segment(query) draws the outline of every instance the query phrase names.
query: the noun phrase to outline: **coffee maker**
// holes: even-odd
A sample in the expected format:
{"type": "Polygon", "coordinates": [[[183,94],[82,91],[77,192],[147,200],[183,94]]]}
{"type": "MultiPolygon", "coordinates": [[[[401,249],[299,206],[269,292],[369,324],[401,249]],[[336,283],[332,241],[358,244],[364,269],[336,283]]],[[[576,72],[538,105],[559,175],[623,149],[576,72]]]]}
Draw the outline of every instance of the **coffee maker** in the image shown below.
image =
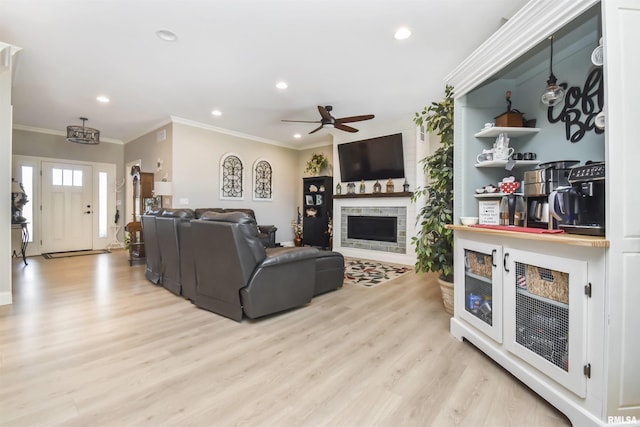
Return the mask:
{"type": "Polygon", "coordinates": [[[558,188],[549,195],[550,214],[558,221],[558,228],[564,230],[568,233],[599,236],[605,236],[605,162],[596,163],[588,162],[586,165],[572,168],[568,178],[570,186],[558,188]]]}
{"type": "Polygon", "coordinates": [[[524,187],[523,192],[527,199],[527,227],[547,229],[552,229],[557,228],[557,220],[549,216],[549,208],[548,199],[550,194],[559,187],[568,186],[569,184],[568,177],[572,166],[580,162],[576,160],[565,160],[543,163],[541,163],[536,169],[524,172],[524,187]]]}

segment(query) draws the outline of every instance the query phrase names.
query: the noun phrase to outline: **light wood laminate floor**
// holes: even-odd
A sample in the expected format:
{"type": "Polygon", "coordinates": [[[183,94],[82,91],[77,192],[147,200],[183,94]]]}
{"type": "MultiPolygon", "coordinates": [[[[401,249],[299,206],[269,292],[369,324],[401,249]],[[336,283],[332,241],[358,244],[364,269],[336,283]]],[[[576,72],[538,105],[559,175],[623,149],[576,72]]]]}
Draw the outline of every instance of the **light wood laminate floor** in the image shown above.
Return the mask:
{"type": "Polygon", "coordinates": [[[315,298],[308,306],[255,321],[235,322],[197,307],[144,279],[144,265],[129,267],[125,252],[48,260],[30,257],[28,267],[13,259],[14,305],[0,307],[0,426],[138,426],[494,426],[569,426],[566,418],[469,343],[456,341],[449,333],[449,316],[444,312],[434,276],[410,274],[372,289],[350,286],[315,298]]]}

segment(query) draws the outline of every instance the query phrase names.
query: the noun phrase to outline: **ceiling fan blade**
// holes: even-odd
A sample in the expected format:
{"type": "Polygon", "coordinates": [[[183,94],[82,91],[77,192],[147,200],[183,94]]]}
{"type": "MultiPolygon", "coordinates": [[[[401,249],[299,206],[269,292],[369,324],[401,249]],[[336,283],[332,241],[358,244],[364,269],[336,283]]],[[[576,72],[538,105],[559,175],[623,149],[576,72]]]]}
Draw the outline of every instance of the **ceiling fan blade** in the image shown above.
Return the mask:
{"type": "Polygon", "coordinates": [[[336,123],[347,123],[361,121],[373,119],[375,116],[372,114],[368,114],[370,115],[365,115],[353,116],[336,119],[336,123]]]}
{"type": "Polygon", "coordinates": [[[340,130],[353,133],[358,132],[358,129],[339,123],[336,122],[334,125],[335,128],[340,130]]]}
{"type": "Polygon", "coordinates": [[[334,118],[329,114],[330,108],[329,111],[326,107],[320,106],[318,106],[318,110],[321,116],[324,120],[330,121],[330,122],[334,120],[334,118]]]}
{"type": "Polygon", "coordinates": [[[321,121],[313,121],[295,120],[281,120],[282,122],[286,122],[303,123],[321,123],[321,121]]]}
{"type": "Polygon", "coordinates": [[[323,125],[319,126],[319,127],[315,129],[308,133],[311,134],[312,134],[318,131],[323,128],[323,125]]]}

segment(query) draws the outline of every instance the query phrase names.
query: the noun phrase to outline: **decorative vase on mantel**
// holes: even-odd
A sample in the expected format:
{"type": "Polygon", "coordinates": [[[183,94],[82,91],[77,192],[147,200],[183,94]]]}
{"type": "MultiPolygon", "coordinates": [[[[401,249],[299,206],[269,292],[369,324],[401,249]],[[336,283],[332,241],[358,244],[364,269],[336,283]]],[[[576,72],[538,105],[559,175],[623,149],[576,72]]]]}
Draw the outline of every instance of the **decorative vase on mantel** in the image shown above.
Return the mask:
{"type": "Polygon", "coordinates": [[[302,245],[302,238],[296,236],[293,241],[295,247],[301,247],[302,245]]]}

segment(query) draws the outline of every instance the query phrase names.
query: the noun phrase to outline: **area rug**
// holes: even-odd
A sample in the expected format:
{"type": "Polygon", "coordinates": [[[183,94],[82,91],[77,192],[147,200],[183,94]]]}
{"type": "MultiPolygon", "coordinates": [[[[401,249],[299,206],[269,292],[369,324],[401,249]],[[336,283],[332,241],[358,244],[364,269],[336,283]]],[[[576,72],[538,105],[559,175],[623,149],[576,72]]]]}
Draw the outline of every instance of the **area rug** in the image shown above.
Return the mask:
{"type": "Polygon", "coordinates": [[[400,265],[385,263],[369,260],[354,258],[345,258],[345,273],[344,284],[350,284],[368,288],[375,287],[401,276],[413,270],[411,267],[400,265]]]}
{"type": "Polygon", "coordinates": [[[51,259],[71,257],[88,255],[92,255],[110,253],[110,250],[84,250],[80,251],[59,252],[55,253],[46,253],[42,255],[46,259],[51,259]]]}

